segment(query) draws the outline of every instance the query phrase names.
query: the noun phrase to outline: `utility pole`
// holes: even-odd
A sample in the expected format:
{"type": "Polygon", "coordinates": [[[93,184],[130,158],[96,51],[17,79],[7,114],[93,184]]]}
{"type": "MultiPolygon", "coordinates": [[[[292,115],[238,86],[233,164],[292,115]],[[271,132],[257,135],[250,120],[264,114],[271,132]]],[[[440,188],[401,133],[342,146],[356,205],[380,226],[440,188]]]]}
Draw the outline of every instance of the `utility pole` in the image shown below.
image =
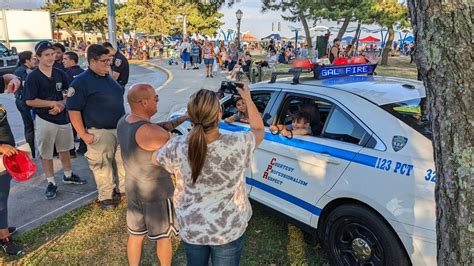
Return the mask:
{"type": "Polygon", "coordinates": [[[117,49],[116,30],[115,10],[115,4],[114,0],[107,0],[107,10],[108,22],[108,26],[109,42],[112,44],[115,49],[117,49]]]}

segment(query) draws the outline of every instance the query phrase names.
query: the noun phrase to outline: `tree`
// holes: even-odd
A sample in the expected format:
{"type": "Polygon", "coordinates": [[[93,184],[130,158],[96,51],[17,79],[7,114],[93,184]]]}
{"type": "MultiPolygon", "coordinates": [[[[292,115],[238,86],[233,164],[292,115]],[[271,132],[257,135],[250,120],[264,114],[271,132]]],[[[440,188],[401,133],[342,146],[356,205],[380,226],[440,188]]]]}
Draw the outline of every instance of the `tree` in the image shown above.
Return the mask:
{"type": "Polygon", "coordinates": [[[286,16],[282,15],[282,19],[293,22],[300,21],[302,24],[305,32],[306,42],[310,51],[313,51],[312,47],[312,43],[311,34],[309,29],[308,20],[311,16],[310,10],[312,5],[313,5],[318,1],[306,0],[282,0],[278,1],[274,0],[262,0],[262,13],[268,10],[272,10],[276,11],[280,10],[284,12],[289,11],[290,15],[286,16]]]}
{"type": "Polygon", "coordinates": [[[397,23],[402,26],[406,26],[408,18],[408,10],[406,6],[400,3],[396,0],[380,0],[376,1],[372,0],[367,0],[366,6],[370,6],[367,15],[380,25],[387,28],[388,34],[388,38],[386,42],[383,50],[382,55],[381,65],[387,65],[388,61],[388,57],[395,35],[394,27],[395,27],[397,23]]]}
{"type": "Polygon", "coordinates": [[[474,50],[472,46],[473,34],[472,7],[469,1],[459,0],[430,1],[426,0],[407,0],[416,41],[415,58],[419,72],[427,90],[428,104],[428,110],[432,119],[434,154],[437,173],[437,178],[435,191],[437,222],[437,237],[438,265],[472,265],[474,261],[473,255],[474,241],[474,197],[473,191],[474,159],[474,114],[473,110],[474,102],[474,61],[474,50]]]}

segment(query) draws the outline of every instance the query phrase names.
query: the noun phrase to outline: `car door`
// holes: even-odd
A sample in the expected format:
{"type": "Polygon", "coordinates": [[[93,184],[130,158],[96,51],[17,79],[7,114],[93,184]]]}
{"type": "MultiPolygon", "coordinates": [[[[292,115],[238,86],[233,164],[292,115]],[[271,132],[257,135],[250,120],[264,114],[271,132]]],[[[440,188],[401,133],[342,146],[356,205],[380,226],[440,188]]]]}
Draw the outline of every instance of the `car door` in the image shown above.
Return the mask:
{"type": "MultiPolygon", "coordinates": [[[[251,92],[252,99],[261,115],[266,125],[271,122],[272,117],[269,113],[272,106],[278,97],[280,90],[278,89],[266,89],[263,88],[259,89],[253,89],[251,92]]],[[[249,124],[240,122],[227,123],[222,120],[219,124],[219,128],[223,133],[228,132],[232,132],[247,131],[251,130],[249,124]]],[[[234,114],[237,110],[234,105],[235,96],[227,96],[227,98],[221,103],[222,107],[223,119],[224,119],[234,114]]],[[[252,172],[250,168],[245,171],[247,190],[247,194],[249,194],[252,188],[250,181],[252,177],[252,172]]],[[[252,167],[254,167],[254,160],[252,163],[252,167]]]]}
{"type": "Polygon", "coordinates": [[[314,119],[311,123],[312,135],[285,137],[281,135],[274,135],[267,129],[264,141],[257,150],[255,156],[255,168],[251,179],[252,189],[250,197],[299,221],[310,224],[312,215],[319,215],[321,210],[316,207],[316,201],[333,186],[355,156],[370,137],[370,133],[361,127],[335,102],[317,95],[298,94],[287,91],[280,106],[273,106],[278,110],[275,123],[284,124],[291,124],[291,116],[298,112],[309,112],[314,119]]]}

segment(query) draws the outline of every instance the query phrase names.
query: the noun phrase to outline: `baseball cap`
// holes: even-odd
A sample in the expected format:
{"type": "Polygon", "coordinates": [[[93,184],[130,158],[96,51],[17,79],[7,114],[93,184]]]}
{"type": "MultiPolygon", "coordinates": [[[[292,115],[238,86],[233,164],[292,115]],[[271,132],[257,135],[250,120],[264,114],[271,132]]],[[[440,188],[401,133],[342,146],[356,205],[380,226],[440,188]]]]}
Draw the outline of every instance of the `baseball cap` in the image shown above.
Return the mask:
{"type": "Polygon", "coordinates": [[[35,46],[35,53],[37,54],[41,53],[46,50],[49,49],[54,49],[54,45],[51,42],[47,41],[40,41],[42,42],[38,42],[35,46]]]}
{"type": "Polygon", "coordinates": [[[33,177],[37,170],[37,166],[27,154],[23,151],[19,150],[17,154],[10,156],[3,156],[3,163],[7,171],[12,177],[15,181],[19,182],[23,182],[28,180],[33,177]]]}

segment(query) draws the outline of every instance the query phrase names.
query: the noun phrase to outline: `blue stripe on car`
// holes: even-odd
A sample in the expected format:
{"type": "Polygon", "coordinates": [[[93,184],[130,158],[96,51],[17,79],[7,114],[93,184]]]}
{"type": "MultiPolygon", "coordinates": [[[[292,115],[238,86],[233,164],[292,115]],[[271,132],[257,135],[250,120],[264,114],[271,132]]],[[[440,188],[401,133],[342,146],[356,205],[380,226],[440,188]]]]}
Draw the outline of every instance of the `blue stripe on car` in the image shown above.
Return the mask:
{"type": "MultiPolygon", "coordinates": [[[[337,158],[365,165],[372,167],[375,167],[378,158],[373,156],[357,153],[350,151],[328,146],[307,141],[298,139],[288,139],[279,135],[274,135],[270,133],[266,132],[264,138],[266,140],[301,149],[323,154],[327,154],[337,158]]],[[[224,122],[220,122],[219,127],[224,130],[235,132],[242,131],[250,131],[250,128],[245,127],[233,124],[228,124],[224,122]]]]}
{"type": "Polygon", "coordinates": [[[320,216],[322,210],[309,203],[298,198],[294,196],[277,189],[271,186],[265,184],[254,179],[248,177],[247,176],[246,181],[247,184],[260,189],[273,195],[291,203],[304,209],[315,215],[320,216]]]}

